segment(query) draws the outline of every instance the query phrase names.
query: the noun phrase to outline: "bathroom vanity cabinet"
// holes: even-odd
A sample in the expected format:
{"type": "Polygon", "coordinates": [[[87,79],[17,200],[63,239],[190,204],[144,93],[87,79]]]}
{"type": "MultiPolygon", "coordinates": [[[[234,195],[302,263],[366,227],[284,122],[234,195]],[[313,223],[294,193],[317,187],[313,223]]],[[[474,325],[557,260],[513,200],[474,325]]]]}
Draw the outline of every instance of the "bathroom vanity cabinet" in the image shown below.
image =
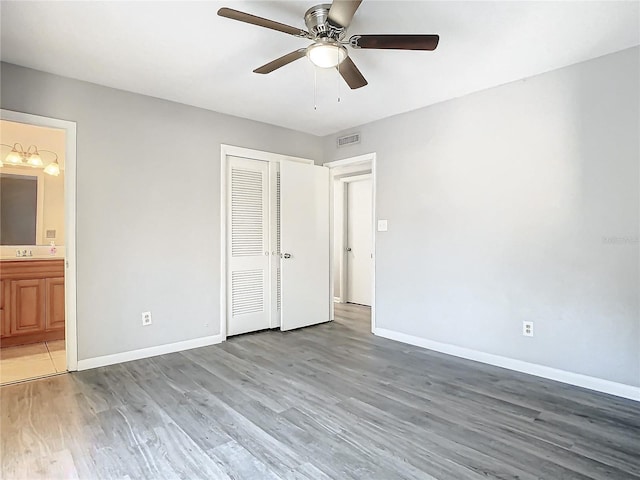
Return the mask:
{"type": "Polygon", "coordinates": [[[0,343],[2,347],[47,341],[64,339],[65,329],[64,259],[0,260],[0,343]]]}

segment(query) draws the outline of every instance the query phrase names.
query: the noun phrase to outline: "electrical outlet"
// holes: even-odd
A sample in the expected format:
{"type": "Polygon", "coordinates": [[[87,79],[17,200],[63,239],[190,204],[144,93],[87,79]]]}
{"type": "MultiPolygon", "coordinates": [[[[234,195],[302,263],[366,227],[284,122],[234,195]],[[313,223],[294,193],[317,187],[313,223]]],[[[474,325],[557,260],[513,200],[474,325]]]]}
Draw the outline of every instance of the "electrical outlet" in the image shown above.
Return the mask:
{"type": "Polygon", "coordinates": [[[152,319],[151,312],[142,312],[141,317],[142,315],[142,324],[143,326],[147,326],[152,324],[152,319]]]}
{"type": "Polygon", "coordinates": [[[533,326],[533,322],[531,321],[523,321],[523,335],[533,337],[534,335],[533,326]]]}

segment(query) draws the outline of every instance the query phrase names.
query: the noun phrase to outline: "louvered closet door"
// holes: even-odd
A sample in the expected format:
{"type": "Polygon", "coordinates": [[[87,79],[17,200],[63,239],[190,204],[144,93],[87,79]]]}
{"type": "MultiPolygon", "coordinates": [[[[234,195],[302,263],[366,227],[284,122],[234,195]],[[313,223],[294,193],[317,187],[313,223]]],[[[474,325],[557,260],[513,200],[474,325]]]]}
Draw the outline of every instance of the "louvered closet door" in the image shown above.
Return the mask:
{"type": "Polygon", "coordinates": [[[280,327],[281,310],[281,252],[281,241],[280,214],[281,210],[280,199],[280,166],[278,162],[272,162],[270,165],[270,173],[271,191],[270,195],[271,215],[271,243],[272,247],[271,266],[271,315],[270,324],[271,328],[276,328],[280,327]]]}
{"type": "Polygon", "coordinates": [[[227,183],[228,187],[227,244],[228,259],[227,292],[227,335],[234,335],[269,328],[271,308],[270,284],[269,217],[269,168],[267,162],[231,157],[229,163],[227,183]]]}

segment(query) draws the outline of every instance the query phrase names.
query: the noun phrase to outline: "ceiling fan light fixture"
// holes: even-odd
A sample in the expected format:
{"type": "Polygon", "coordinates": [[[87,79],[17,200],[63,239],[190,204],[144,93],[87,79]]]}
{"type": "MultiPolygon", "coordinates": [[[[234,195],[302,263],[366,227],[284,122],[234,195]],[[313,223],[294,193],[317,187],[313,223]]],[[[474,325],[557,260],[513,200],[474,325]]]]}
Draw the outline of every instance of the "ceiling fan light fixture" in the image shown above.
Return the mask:
{"type": "Polygon", "coordinates": [[[319,42],[310,45],[307,49],[306,54],[310,61],[316,66],[323,68],[334,68],[347,58],[347,51],[345,47],[339,44],[319,42]]]}

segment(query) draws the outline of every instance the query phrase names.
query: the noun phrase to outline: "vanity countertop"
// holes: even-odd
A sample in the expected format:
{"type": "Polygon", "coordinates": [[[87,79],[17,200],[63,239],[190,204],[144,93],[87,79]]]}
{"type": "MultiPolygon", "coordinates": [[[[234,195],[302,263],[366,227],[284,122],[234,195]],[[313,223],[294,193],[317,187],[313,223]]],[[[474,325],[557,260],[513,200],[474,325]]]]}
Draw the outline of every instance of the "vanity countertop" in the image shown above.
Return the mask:
{"type": "Polygon", "coordinates": [[[4,256],[0,257],[0,261],[25,261],[36,260],[40,261],[45,260],[64,260],[64,257],[57,256],[53,256],[47,255],[49,256],[42,256],[20,257],[16,257],[4,256]]]}

